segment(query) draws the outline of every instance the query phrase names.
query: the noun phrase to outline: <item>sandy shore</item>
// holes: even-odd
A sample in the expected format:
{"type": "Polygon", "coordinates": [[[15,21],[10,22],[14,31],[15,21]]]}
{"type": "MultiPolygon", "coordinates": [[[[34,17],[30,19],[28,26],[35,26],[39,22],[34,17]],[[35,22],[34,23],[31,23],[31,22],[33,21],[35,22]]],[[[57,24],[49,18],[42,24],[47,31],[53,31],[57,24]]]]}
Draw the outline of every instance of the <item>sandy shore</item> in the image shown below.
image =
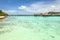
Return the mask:
{"type": "Polygon", "coordinates": [[[5,18],[5,16],[0,16],[0,19],[5,18]]]}

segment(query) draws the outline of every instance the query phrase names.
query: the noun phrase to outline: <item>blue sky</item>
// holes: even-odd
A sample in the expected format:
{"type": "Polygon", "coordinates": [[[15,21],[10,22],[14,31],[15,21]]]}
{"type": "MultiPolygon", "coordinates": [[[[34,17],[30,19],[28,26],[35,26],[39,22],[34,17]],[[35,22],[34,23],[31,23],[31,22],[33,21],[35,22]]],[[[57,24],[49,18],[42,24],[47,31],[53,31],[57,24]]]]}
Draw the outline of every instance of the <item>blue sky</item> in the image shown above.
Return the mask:
{"type": "MultiPolygon", "coordinates": [[[[0,10],[2,10],[8,13],[8,14],[14,14],[15,13],[15,14],[33,14],[37,10],[37,12],[39,12],[40,13],[41,12],[42,13],[42,12],[47,12],[47,10],[51,10],[52,8],[55,8],[56,5],[58,6],[57,4],[59,4],[60,1],[59,0],[0,0],[0,10]],[[46,11],[43,11],[46,10],[46,11]],[[50,9],[51,8],[51,9],[50,9]]],[[[60,7],[58,7],[59,9],[60,7]]],[[[54,10],[54,9],[53,9],[54,10]]]]}

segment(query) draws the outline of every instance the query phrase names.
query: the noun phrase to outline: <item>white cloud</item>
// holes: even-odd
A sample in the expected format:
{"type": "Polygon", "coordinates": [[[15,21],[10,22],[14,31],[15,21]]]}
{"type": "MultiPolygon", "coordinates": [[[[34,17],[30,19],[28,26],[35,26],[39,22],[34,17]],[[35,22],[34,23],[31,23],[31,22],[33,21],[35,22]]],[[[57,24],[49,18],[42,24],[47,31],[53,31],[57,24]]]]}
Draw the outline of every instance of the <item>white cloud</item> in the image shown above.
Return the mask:
{"type": "Polygon", "coordinates": [[[1,11],[5,12],[10,15],[14,15],[17,14],[18,11],[16,10],[3,10],[1,11]]]}
{"type": "Polygon", "coordinates": [[[21,5],[21,6],[17,8],[23,10],[30,12],[32,11],[32,8],[31,7],[21,5]]]}
{"type": "Polygon", "coordinates": [[[7,13],[11,13],[18,12],[16,10],[2,10],[7,13]]]}
{"type": "Polygon", "coordinates": [[[22,5],[22,6],[19,7],[19,9],[26,9],[27,7],[22,5]]]}
{"type": "Polygon", "coordinates": [[[20,11],[21,9],[25,11],[35,13],[33,12],[38,12],[42,13],[52,11],[60,11],[60,0],[55,0],[55,1],[48,4],[46,4],[43,2],[39,2],[33,3],[27,6],[22,5],[24,6],[20,5],[22,6],[19,6],[20,11]]]}

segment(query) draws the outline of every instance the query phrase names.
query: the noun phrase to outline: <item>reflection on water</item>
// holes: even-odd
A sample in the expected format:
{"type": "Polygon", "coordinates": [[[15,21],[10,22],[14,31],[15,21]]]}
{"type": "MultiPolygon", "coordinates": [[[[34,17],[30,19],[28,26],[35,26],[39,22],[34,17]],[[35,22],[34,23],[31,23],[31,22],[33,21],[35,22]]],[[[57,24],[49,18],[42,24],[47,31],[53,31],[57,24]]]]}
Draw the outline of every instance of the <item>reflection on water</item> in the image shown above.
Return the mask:
{"type": "Polygon", "coordinates": [[[0,36],[1,34],[0,39],[2,40],[6,39],[5,40],[7,39],[12,40],[59,40],[60,38],[60,17],[55,16],[57,17],[53,16],[55,17],[48,17],[36,16],[38,17],[32,16],[8,16],[7,18],[0,20],[0,36]],[[9,38],[6,37],[7,35],[8,37],[9,38]],[[3,33],[4,33],[4,34],[3,35],[3,33]]]}

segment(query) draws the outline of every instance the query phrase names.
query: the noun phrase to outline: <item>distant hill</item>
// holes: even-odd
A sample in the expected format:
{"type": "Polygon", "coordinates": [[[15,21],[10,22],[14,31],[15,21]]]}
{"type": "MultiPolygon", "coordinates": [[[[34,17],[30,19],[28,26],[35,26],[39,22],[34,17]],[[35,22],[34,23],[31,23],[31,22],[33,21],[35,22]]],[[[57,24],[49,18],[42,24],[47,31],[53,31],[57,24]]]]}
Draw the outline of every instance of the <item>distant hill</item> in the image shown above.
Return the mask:
{"type": "Polygon", "coordinates": [[[9,15],[1,10],[0,11],[0,16],[6,16],[9,15]]]}

